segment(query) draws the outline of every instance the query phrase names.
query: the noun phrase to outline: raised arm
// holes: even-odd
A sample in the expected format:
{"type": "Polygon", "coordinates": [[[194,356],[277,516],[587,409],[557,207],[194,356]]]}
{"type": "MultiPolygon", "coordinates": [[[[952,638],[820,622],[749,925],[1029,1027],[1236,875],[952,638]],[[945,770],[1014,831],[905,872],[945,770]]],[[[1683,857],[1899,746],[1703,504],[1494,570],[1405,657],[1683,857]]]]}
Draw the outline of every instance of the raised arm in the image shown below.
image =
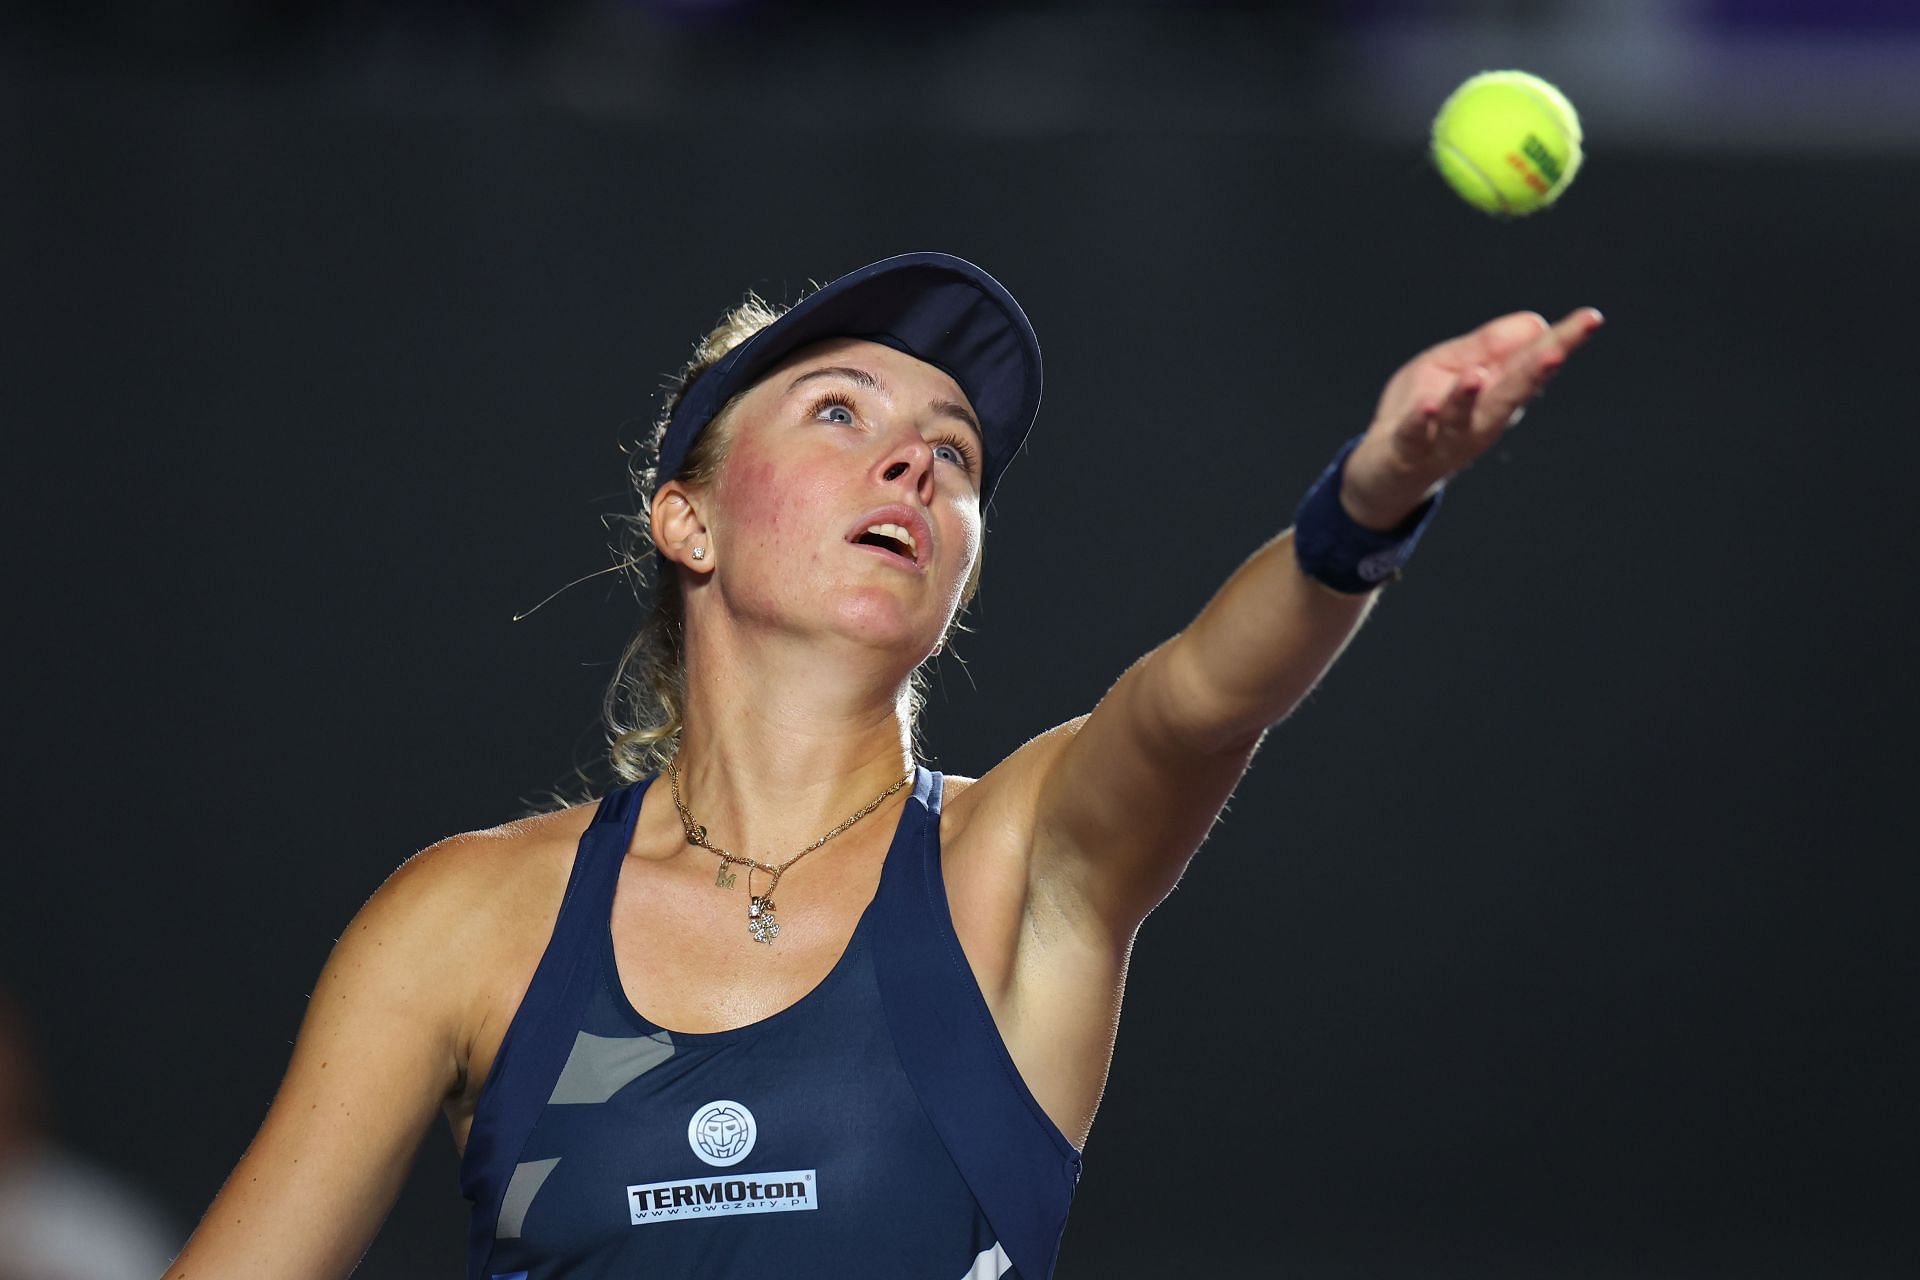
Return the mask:
{"type": "MultiPolygon", "coordinates": [[[[1032,871],[1037,897],[1054,910],[1077,914],[1116,940],[1129,939],[1141,919],[1171,889],[1233,790],[1266,730],[1287,715],[1321,678],[1362,623],[1378,592],[1339,592],[1303,573],[1290,530],[1267,543],[1236,571],[1190,626],[1132,666],[1084,720],[1061,727],[1054,742],[1032,744],[1032,871]]],[[[1583,307],[1551,327],[1534,313],[1514,313],[1424,352],[1399,370],[1386,386],[1371,425],[1345,463],[1338,490],[1339,506],[1356,525],[1382,532],[1396,531],[1446,481],[1493,445],[1566,359],[1601,323],[1599,312],[1583,307]]]]}
{"type": "Polygon", "coordinates": [[[464,836],[427,849],[396,872],[350,923],[335,947],[312,994],[286,1075],[260,1129],[164,1280],[331,1280],[350,1274],[389,1211],[436,1110],[460,1080],[465,993],[473,986],[463,973],[462,941],[477,932],[461,886],[474,872],[464,836]]]}

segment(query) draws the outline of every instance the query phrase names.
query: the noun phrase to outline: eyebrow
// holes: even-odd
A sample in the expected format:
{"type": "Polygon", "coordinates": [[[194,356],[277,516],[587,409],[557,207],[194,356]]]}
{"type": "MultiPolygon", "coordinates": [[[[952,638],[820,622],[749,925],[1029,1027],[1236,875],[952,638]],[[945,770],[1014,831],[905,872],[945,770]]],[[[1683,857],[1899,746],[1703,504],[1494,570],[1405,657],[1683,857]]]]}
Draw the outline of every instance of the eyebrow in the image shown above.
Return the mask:
{"type": "MultiPolygon", "coordinates": [[[[884,395],[891,395],[885,384],[869,371],[852,366],[829,366],[810,371],[797,377],[788,387],[788,395],[803,384],[816,379],[836,377],[850,381],[863,388],[884,395]]],[[[938,415],[956,420],[972,430],[984,455],[984,433],[973,413],[964,405],[951,400],[935,399],[929,403],[929,409],[938,415]]]]}

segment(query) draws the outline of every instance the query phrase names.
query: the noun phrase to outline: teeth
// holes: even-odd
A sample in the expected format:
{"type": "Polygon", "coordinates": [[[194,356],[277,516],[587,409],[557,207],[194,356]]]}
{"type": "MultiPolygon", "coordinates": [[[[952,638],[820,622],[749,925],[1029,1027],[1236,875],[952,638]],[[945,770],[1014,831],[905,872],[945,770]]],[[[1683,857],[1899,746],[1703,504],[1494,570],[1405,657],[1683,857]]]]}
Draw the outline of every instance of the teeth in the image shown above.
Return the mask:
{"type": "Polygon", "coordinates": [[[889,523],[882,523],[869,526],[865,532],[879,535],[895,539],[905,544],[917,559],[918,548],[912,533],[904,527],[889,523]]]}

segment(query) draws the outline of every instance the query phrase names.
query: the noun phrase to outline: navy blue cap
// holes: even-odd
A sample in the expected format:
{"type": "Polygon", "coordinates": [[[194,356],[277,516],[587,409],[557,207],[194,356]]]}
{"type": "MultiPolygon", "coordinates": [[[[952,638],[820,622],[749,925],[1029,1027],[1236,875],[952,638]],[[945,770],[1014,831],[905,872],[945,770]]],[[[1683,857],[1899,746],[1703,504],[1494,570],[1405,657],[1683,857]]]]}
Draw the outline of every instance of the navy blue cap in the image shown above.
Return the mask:
{"type": "Polygon", "coordinates": [[[1036,335],[1021,308],[1007,290],[980,268],[948,253],[922,252],[889,257],[843,276],[804,298],[700,375],[683,395],[662,441],[658,480],[676,476],[694,440],[728,400],[801,347],[829,338],[848,337],[881,343],[942,369],[956,381],[974,407],[985,437],[981,497],[983,506],[1032,426],[1042,394],[1042,362],[1036,335]]]}

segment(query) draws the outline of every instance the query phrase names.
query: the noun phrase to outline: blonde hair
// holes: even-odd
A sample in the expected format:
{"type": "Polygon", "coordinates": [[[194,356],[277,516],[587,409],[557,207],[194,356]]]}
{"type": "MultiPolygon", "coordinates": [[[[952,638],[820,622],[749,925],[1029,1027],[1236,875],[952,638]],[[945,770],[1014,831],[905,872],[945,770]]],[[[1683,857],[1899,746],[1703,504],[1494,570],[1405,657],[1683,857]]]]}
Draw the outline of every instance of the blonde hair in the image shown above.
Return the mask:
{"type": "MultiPolygon", "coordinates": [[[[651,537],[651,505],[659,487],[658,461],[668,425],[691,386],[728,353],[780,317],[784,310],[750,293],[696,345],[691,358],[668,387],[668,395],[645,448],[629,465],[629,485],[636,502],[635,513],[616,517],[621,534],[614,550],[648,613],[624,651],[602,700],[611,771],[622,782],[632,782],[661,768],[677,748],[684,721],[686,693],[684,604],[670,565],[661,559],[651,537]],[[650,602],[643,594],[650,576],[654,579],[650,602]]],[[[695,489],[711,485],[723,468],[732,440],[732,416],[745,388],[727,401],[693,443],[675,477],[695,489]]],[[[924,664],[910,675],[908,696],[911,743],[916,758],[920,753],[919,718],[929,686],[924,664]]],[[[943,644],[964,627],[959,622],[979,588],[983,555],[978,555],[943,644]]]]}

